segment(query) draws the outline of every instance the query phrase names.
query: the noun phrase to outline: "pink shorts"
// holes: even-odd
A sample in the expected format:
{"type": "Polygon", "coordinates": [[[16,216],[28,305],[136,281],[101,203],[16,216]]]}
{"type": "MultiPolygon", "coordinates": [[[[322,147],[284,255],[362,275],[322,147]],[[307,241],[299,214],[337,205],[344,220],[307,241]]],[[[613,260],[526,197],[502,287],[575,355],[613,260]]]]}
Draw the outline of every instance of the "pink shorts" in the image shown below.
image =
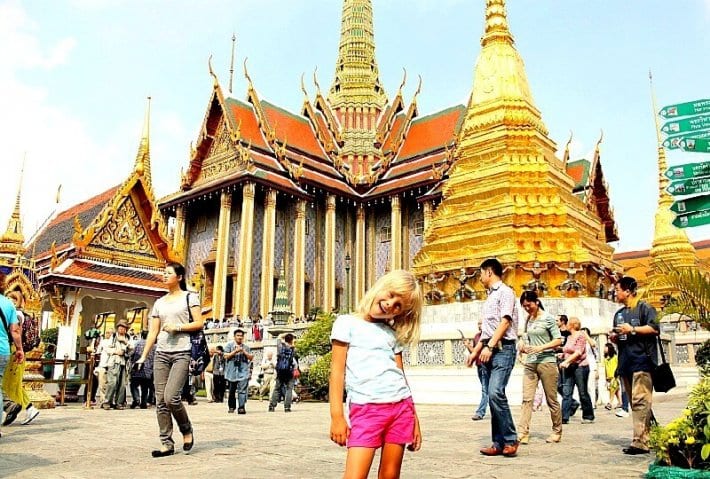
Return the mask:
{"type": "Polygon", "coordinates": [[[356,404],[350,404],[350,417],[351,430],[347,443],[347,447],[358,447],[377,448],[382,447],[385,443],[396,444],[409,444],[413,442],[415,420],[413,399],[410,397],[394,403],[356,404]]]}

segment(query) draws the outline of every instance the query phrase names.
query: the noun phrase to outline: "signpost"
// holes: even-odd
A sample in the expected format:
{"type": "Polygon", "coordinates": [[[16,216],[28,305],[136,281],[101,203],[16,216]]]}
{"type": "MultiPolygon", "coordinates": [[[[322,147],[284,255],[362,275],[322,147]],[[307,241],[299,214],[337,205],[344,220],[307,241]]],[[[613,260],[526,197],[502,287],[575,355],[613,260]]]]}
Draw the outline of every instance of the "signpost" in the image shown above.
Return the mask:
{"type": "Polygon", "coordinates": [[[692,138],[684,138],[679,143],[681,148],[685,151],[689,152],[710,153],[710,141],[706,139],[692,138]]]}
{"type": "Polygon", "coordinates": [[[710,210],[710,195],[703,195],[701,196],[697,196],[674,202],[670,209],[675,213],[684,214],[697,211],[710,210]]]}
{"type": "Polygon", "coordinates": [[[710,193],[710,178],[693,178],[684,180],[672,182],[667,188],[667,192],[674,196],[704,193],[710,193]]]}
{"type": "Polygon", "coordinates": [[[663,146],[667,149],[672,150],[680,148],[680,141],[684,139],[693,138],[702,138],[706,139],[710,138],[710,131],[705,131],[703,132],[698,132],[667,136],[663,142],[663,146]]]}
{"type": "Polygon", "coordinates": [[[698,115],[693,117],[667,122],[662,126],[661,131],[667,134],[671,135],[676,133],[693,132],[710,129],[710,114],[698,115]]]}
{"type": "Polygon", "coordinates": [[[665,174],[668,178],[673,180],[684,179],[690,179],[710,175],[710,161],[706,162],[694,163],[680,165],[668,168],[665,174]]]}
{"type": "Polygon", "coordinates": [[[704,210],[687,214],[678,215],[673,222],[673,225],[680,228],[693,227],[705,225],[710,224],[710,209],[706,209],[704,210]]]}
{"type": "Polygon", "coordinates": [[[710,113],[710,99],[703,99],[690,102],[666,106],[659,111],[660,116],[667,119],[681,116],[696,115],[706,113],[710,113]]]}

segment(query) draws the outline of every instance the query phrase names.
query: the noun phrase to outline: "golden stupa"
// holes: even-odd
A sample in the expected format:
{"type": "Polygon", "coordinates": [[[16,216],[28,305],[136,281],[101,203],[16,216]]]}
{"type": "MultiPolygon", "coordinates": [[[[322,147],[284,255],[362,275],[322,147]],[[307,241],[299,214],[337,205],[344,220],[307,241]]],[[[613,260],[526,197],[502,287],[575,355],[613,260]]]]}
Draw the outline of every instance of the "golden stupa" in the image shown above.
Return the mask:
{"type": "MultiPolygon", "coordinates": [[[[613,215],[608,203],[608,193],[601,171],[598,146],[588,174],[598,175],[597,186],[580,195],[573,192],[575,182],[567,171],[568,152],[562,160],[555,156],[556,147],[533,100],[522,59],[514,45],[503,0],[487,0],[482,48],[475,68],[473,87],[465,118],[454,153],[455,162],[443,187],[443,200],[434,213],[425,233],[425,244],[413,260],[416,274],[424,275],[478,266],[488,257],[498,258],[505,267],[505,281],[519,292],[535,282],[545,285],[542,291],[552,296],[592,295],[609,289],[614,272],[621,268],[612,260],[613,248],[606,243],[617,239],[613,215]]],[[[455,278],[449,277],[439,287],[449,294],[459,286],[455,278]]]]}

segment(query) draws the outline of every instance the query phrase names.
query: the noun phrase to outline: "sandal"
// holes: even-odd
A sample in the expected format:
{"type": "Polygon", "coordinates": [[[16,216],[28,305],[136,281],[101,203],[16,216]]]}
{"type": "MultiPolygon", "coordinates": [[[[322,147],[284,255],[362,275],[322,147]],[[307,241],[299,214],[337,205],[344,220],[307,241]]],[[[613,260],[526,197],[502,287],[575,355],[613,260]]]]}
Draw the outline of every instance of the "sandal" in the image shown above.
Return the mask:
{"type": "Polygon", "coordinates": [[[153,450],[151,453],[152,457],[156,458],[169,456],[174,454],[174,449],[161,449],[157,450],[153,450]]]}

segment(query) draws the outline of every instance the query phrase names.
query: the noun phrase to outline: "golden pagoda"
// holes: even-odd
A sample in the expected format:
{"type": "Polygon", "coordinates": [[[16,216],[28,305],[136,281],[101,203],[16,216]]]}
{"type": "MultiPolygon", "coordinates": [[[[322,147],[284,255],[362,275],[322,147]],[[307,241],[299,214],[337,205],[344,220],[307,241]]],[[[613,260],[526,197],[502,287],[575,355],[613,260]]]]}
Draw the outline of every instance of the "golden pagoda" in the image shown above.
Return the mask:
{"type": "Polygon", "coordinates": [[[673,225],[675,215],[670,209],[674,201],[672,197],[666,190],[669,184],[669,180],[665,174],[668,167],[659,127],[655,97],[652,89],[652,102],[657,140],[658,162],[658,183],[659,193],[657,210],[655,216],[654,238],[649,254],[649,267],[646,280],[651,286],[648,292],[650,301],[654,306],[659,307],[663,305],[664,299],[673,293],[672,289],[652,284],[661,273],[663,269],[670,267],[675,269],[697,267],[698,261],[696,251],[685,231],[673,225]]]}
{"type": "MultiPolygon", "coordinates": [[[[598,147],[589,175],[598,175],[596,190],[578,196],[573,193],[575,182],[568,172],[566,161],[555,157],[556,145],[548,136],[548,131],[533,100],[522,59],[514,45],[503,0],[486,0],[485,31],[481,41],[482,48],[475,68],[473,88],[463,126],[460,131],[448,180],[443,185],[443,200],[434,213],[425,235],[425,244],[414,259],[414,269],[419,274],[456,269],[462,265],[475,267],[488,257],[498,258],[506,269],[505,280],[519,291],[532,280],[537,280],[542,275],[552,294],[571,295],[593,291],[600,280],[604,281],[618,266],[612,260],[613,248],[606,243],[617,239],[605,184],[601,176],[598,147]]],[[[456,286],[451,277],[443,289],[448,291],[456,286]]]]}

